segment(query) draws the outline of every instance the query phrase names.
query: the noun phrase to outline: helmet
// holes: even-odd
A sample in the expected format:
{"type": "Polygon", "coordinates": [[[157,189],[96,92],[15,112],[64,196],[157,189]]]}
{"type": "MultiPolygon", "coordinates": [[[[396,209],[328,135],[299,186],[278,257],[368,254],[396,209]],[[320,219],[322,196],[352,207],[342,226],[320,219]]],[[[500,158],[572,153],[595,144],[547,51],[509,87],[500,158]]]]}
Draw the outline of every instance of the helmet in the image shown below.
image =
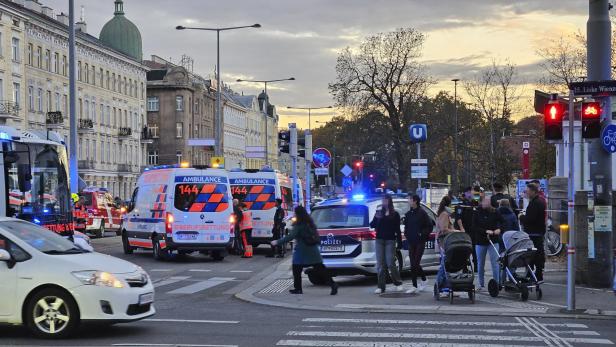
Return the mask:
{"type": "Polygon", "coordinates": [[[79,201],[79,195],[75,193],[73,193],[71,194],[71,198],[75,204],[76,203],[79,201]]]}

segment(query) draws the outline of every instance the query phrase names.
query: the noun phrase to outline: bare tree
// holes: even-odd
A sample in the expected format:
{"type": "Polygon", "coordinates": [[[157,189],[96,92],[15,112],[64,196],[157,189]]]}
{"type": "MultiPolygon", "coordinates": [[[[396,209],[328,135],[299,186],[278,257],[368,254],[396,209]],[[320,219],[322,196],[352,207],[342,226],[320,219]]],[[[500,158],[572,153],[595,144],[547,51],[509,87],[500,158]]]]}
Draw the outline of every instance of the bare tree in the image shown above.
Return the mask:
{"type": "Polygon", "coordinates": [[[356,49],[348,47],[339,54],[336,67],[337,77],[335,82],[329,85],[330,91],[340,107],[358,107],[366,112],[372,110],[381,111],[387,118],[390,129],[398,175],[400,184],[409,187],[409,174],[408,155],[409,141],[404,119],[409,117],[402,112],[404,104],[425,95],[426,89],[430,82],[424,72],[424,67],[418,62],[425,39],[423,34],[412,28],[402,28],[392,32],[382,33],[367,37],[356,49]]]}
{"type": "Polygon", "coordinates": [[[540,78],[539,84],[547,88],[551,91],[565,93],[568,89],[568,85],[572,82],[578,81],[586,75],[586,46],[585,37],[580,33],[568,36],[561,36],[550,41],[535,52],[544,60],[539,64],[545,72],[544,76],[540,78]]]}

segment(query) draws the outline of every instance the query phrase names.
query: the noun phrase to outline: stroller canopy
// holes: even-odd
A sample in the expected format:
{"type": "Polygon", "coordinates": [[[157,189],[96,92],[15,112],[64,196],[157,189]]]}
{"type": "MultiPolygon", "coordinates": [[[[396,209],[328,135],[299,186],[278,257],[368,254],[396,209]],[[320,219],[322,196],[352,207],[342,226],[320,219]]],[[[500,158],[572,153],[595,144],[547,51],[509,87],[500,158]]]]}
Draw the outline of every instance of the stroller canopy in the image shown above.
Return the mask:
{"type": "Polygon", "coordinates": [[[452,232],[445,236],[443,241],[444,247],[443,247],[445,254],[445,267],[447,272],[456,272],[462,270],[467,265],[473,250],[472,240],[469,235],[464,232],[452,232]]]}
{"type": "Polygon", "coordinates": [[[534,254],[535,250],[534,245],[528,234],[522,231],[508,231],[503,234],[503,241],[506,248],[505,255],[507,259],[508,266],[517,267],[527,263],[534,254]]]}

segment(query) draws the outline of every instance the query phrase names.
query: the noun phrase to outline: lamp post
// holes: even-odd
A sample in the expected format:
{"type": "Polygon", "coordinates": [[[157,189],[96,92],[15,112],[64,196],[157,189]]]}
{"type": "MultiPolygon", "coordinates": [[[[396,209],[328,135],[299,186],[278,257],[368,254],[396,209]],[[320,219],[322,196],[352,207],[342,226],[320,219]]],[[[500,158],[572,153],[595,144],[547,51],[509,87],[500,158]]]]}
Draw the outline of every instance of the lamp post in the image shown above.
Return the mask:
{"type": "MultiPolygon", "coordinates": [[[[248,80],[238,79],[235,81],[240,82],[263,83],[264,83],[264,92],[267,97],[267,84],[269,83],[287,81],[294,81],[296,78],[292,77],[284,79],[262,80],[248,80]]],[[[265,161],[265,165],[269,167],[269,150],[268,127],[268,123],[269,123],[268,119],[267,108],[264,110],[265,122],[265,150],[266,156],[265,161]]],[[[263,105],[266,107],[268,105],[263,105]]]]}
{"type": "Polygon", "coordinates": [[[308,110],[309,124],[308,130],[309,129],[310,131],[311,127],[311,112],[312,110],[323,109],[330,109],[334,107],[330,105],[331,106],[315,107],[299,107],[287,106],[287,109],[306,110],[308,110]]]}
{"type": "Polygon", "coordinates": [[[215,126],[215,155],[219,157],[223,156],[222,145],[222,136],[223,132],[222,128],[221,91],[220,54],[220,32],[246,28],[260,28],[261,24],[252,24],[254,25],[217,28],[189,27],[181,26],[177,26],[175,30],[192,30],[215,31],[217,35],[217,92],[215,126]]]}
{"type": "Polygon", "coordinates": [[[453,78],[455,79],[450,80],[454,82],[454,128],[454,155],[453,170],[453,174],[452,187],[457,190],[458,186],[458,174],[457,176],[458,170],[457,154],[458,138],[458,123],[457,100],[457,84],[459,80],[458,78],[453,78]]]}

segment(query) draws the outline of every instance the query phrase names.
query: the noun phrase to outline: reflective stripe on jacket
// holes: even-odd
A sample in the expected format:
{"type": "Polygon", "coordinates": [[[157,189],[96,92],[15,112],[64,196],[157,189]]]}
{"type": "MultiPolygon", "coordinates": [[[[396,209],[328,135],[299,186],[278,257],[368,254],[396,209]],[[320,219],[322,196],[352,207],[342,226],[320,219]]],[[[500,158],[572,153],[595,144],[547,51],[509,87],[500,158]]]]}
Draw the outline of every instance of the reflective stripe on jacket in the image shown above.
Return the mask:
{"type": "Polygon", "coordinates": [[[253,223],[251,211],[246,211],[242,212],[243,217],[240,222],[240,230],[245,230],[252,229],[253,227],[252,223],[253,223]]]}

